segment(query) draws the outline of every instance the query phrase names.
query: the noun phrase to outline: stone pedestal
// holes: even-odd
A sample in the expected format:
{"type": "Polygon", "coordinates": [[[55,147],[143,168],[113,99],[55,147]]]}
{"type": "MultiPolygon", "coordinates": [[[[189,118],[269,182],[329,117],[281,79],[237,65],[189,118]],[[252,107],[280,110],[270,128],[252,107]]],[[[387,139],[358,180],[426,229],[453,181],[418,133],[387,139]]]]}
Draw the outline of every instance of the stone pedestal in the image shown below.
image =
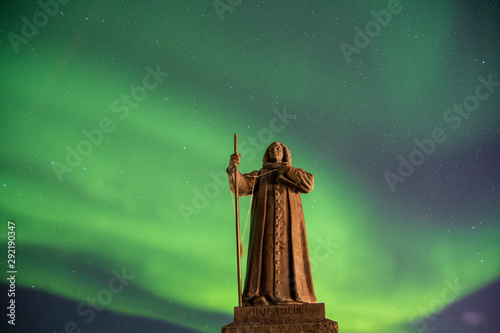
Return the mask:
{"type": "Polygon", "coordinates": [[[234,322],[223,327],[221,333],[244,333],[248,332],[261,333],[334,333],[338,333],[338,327],[337,322],[327,319],[326,320],[324,303],[318,303],[314,304],[299,304],[281,305],[257,306],[235,307],[234,312],[234,322]]]}

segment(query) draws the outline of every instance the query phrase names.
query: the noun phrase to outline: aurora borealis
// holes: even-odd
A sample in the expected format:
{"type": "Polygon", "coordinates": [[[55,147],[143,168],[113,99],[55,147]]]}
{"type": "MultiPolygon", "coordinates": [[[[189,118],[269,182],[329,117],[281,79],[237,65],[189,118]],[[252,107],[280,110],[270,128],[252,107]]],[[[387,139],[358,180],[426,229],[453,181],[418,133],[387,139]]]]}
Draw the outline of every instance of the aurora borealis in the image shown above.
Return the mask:
{"type": "MultiPolygon", "coordinates": [[[[263,151],[275,139],[289,146],[294,165],[315,174],[315,190],[302,196],[316,296],[326,305],[327,318],[338,321],[341,333],[383,332],[498,332],[500,325],[497,314],[500,265],[500,83],[500,4],[496,1],[301,1],[279,2],[242,0],[149,2],[43,0],[39,2],[18,1],[5,4],[0,14],[0,63],[2,108],[0,126],[1,159],[0,244],[6,254],[7,221],[16,222],[17,301],[19,308],[12,332],[63,332],[70,321],[83,332],[136,332],[133,322],[141,322],[141,332],[150,332],[162,326],[170,332],[217,332],[231,321],[233,307],[237,305],[233,203],[225,171],[233,146],[233,133],[238,133],[242,173],[260,169],[263,151]],[[47,317],[23,311],[23,305],[46,311],[47,317]]],[[[240,199],[242,233],[250,200],[240,199]]],[[[6,255],[1,256],[2,277],[6,275],[6,255]]],[[[7,281],[2,278],[2,295],[7,294],[7,281]]]]}

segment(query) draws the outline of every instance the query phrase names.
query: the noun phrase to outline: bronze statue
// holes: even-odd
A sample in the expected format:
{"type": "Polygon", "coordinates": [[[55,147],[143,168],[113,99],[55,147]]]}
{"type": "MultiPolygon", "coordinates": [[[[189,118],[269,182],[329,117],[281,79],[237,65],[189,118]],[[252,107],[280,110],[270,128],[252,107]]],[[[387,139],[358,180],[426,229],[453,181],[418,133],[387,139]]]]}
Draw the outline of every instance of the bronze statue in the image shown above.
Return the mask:
{"type": "Polygon", "coordinates": [[[240,161],[240,155],[236,153],[231,155],[227,172],[232,192],[235,193],[235,174],[238,181],[236,188],[239,196],[253,195],[249,244],[249,249],[247,255],[247,268],[244,288],[242,298],[244,306],[250,306],[317,303],[313,285],[306,235],[305,223],[300,193],[309,193],[314,187],[314,176],[306,171],[292,166],[290,150],[283,144],[278,142],[273,142],[267,149],[263,157],[263,165],[260,170],[245,174],[241,174],[236,168],[240,161]]]}

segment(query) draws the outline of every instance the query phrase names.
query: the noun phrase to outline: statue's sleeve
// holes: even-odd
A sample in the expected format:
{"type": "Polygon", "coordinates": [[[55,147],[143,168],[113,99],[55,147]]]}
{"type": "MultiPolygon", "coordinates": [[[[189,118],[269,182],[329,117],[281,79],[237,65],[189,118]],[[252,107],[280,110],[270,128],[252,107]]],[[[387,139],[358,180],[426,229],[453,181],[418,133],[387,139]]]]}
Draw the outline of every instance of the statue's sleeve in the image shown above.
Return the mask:
{"type": "Polygon", "coordinates": [[[314,186],[314,176],[307,172],[302,169],[291,167],[286,174],[295,184],[295,191],[302,193],[308,193],[312,191],[314,186]]]}
{"type": "MultiPolygon", "coordinates": [[[[256,179],[257,179],[258,171],[254,171],[246,174],[241,174],[238,170],[238,192],[239,196],[246,196],[252,194],[252,190],[253,190],[256,179]]],[[[234,180],[234,171],[226,169],[230,185],[231,192],[235,193],[234,180]]]]}

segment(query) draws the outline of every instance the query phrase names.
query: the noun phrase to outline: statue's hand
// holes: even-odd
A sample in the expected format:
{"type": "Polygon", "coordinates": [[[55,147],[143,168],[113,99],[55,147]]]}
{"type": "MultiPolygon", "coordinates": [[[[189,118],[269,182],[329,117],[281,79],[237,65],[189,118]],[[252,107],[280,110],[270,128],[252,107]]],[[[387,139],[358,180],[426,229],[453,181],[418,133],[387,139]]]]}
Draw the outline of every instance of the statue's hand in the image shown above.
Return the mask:
{"type": "Polygon", "coordinates": [[[277,173],[280,174],[285,174],[290,170],[290,166],[284,165],[280,165],[277,170],[277,173]]]}
{"type": "Polygon", "coordinates": [[[232,170],[235,166],[235,165],[240,163],[241,154],[232,154],[230,157],[230,159],[228,169],[232,170]]]}

